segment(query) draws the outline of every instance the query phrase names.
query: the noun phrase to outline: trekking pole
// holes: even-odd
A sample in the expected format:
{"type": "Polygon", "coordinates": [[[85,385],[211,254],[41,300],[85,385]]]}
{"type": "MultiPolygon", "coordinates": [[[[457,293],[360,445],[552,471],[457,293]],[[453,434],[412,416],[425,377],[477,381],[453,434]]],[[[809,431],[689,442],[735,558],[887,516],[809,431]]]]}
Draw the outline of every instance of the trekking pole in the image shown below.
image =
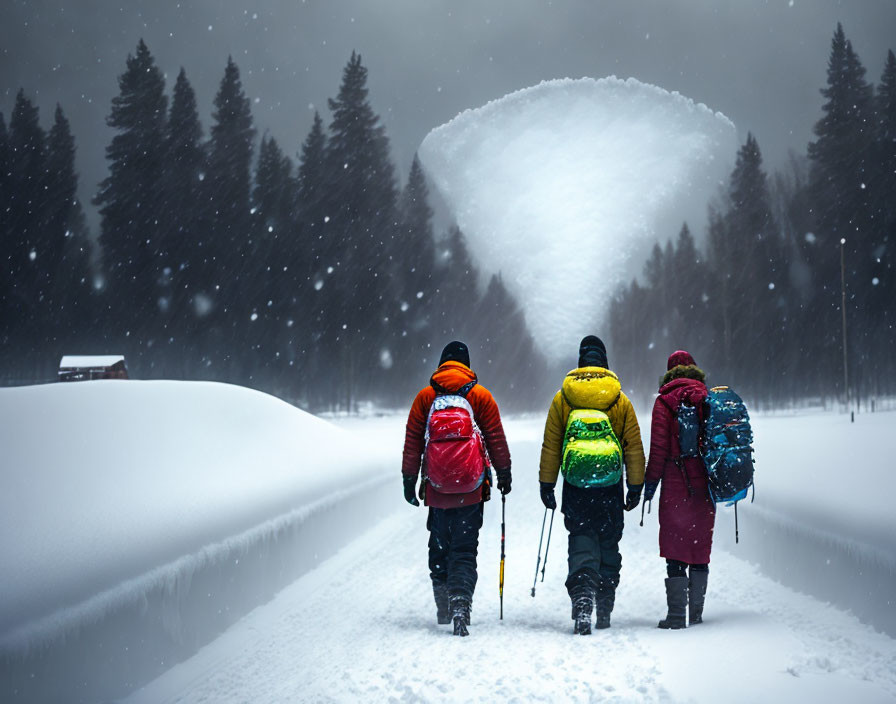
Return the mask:
{"type": "Polygon", "coordinates": [[[734,505],[735,513],[735,518],[736,540],[736,544],[739,543],[739,532],[738,521],[737,508],[737,504],[736,501],[734,505]]]}
{"type": "Polygon", "coordinates": [[[551,513],[551,521],[549,526],[548,539],[545,549],[544,561],[542,565],[541,574],[541,581],[544,582],[545,572],[551,538],[554,515],[555,512],[552,508],[551,513]]]}
{"type": "Polygon", "coordinates": [[[502,493],[502,512],[501,535],[501,553],[500,560],[499,583],[500,616],[500,620],[503,620],[503,598],[504,576],[505,554],[505,503],[506,501],[505,494],[502,493]]]}
{"type": "Polygon", "coordinates": [[[531,595],[534,599],[535,596],[536,586],[540,564],[541,564],[541,550],[548,508],[546,507],[545,509],[541,531],[538,550],[538,556],[531,595]]]}

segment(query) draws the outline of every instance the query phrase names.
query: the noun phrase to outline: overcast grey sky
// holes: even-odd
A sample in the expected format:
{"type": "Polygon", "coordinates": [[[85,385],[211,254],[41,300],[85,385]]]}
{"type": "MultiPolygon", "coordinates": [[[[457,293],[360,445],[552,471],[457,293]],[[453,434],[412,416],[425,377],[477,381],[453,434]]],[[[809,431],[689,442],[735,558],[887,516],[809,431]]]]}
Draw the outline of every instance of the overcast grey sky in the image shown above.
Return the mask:
{"type": "Polygon", "coordinates": [[[467,109],[550,78],[630,76],[682,94],[726,114],[737,126],[742,140],[749,130],[757,136],[768,166],[784,163],[788,148],[803,152],[820,113],[830,40],[839,20],[875,83],[879,80],[888,48],[896,48],[896,0],[389,0],[133,0],[114,2],[103,0],[3,0],[0,15],[0,109],[7,121],[20,86],[40,106],[43,125],[48,128],[58,101],[71,119],[77,142],[82,197],[87,201],[106,172],[104,150],[112,135],[104,123],[127,57],[142,36],[167,77],[169,91],[182,65],[197,93],[204,130],[211,125],[211,103],[229,54],[239,65],[259,133],[271,132],[287,153],[295,155],[310,127],[314,107],[330,122],[325,100],[337,93],[343,67],[353,50],[359,51],[369,71],[370,98],[386,125],[399,173],[406,174],[414,152],[428,131],[467,109]]]}

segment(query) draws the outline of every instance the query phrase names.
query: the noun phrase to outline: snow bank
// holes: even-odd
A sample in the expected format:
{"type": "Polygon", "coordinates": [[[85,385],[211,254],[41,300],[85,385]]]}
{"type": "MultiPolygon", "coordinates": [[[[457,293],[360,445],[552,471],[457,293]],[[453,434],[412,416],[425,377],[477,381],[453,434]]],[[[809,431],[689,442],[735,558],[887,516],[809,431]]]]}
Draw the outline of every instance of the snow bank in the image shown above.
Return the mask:
{"type": "Polygon", "coordinates": [[[392,509],[385,491],[399,460],[393,437],[383,443],[378,433],[343,430],[265,394],[239,387],[212,383],[105,381],[0,389],[0,444],[4,449],[0,503],[0,561],[5,567],[0,586],[0,699],[53,700],[68,687],[84,687],[62,700],[94,699],[125,691],[198,647],[392,509]]]}
{"type": "Polygon", "coordinates": [[[467,111],[428,134],[418,150],[423,165],[470,241],[470,249],[485,271],[502,271],[506,283],[524,305],[527,321],[536,338],[556,341],[547,350],[574,349],[582,335],[596,330],[605,307],[594,303],[608,300],[645,257],[656,238],[673,236],[685,219],[698,234],[706,216],[707,203],[727,177],[737,149],[736,129],[728,118],[682,96],[635,80],[605,79],[553,80],[506,96],[477,109],[467,111]]]}
{"type": "Polygon", "coordinates": [[[818,412],[782,417],[758,416],[752,420],[756,439],[756,503],[742,503],[739,509],[740,543],[735,546],[733,508],[720,509],[716,522],[716,538],[718,546],[756,562],[765,573],[786,584],[850,610],[866,622],[896,637],[896,611],[893,607],[896,582],[896,513],[892,509],[892,459],[888,441],[896,424],[896,412],[858,414],[853,424],[847,414],[818,412]]]}

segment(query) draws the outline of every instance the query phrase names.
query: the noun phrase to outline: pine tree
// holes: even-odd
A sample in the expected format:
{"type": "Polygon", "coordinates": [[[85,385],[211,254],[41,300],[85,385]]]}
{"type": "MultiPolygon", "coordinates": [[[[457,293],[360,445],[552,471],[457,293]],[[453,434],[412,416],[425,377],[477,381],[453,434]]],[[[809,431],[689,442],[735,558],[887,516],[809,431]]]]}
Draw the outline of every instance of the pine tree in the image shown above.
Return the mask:
{"type": "Polygon", "coordinates": [[[896,57],[890,49],[877,91],[876,108],[876,138],[874,152],[877,156],[877,183],[873,213],[877,219],[875,240],[872,244],[871,296],[869,302],[869,315],[877,319],[877,331],[884,334],[882,339],[878,336],[878,347],[882,360],[877,365],[877,375],[893,378],[896,371],[892,350],[896,344],[896,174],[896,57]]]}
{"type": "Polygon", "coordinates": [[[208,258],[209,243],[208,220],[203,188],[206,166],[195,94],[182,67],[175,82],[165,135],[163,188],[164,192],[164,208],[160,214],[163,220],[163,238],[160,248],[162,286],[159,312],[163,327],[167,333],[169,374],[189,375],[193,353],[191,341],[196,337],[197,296],[205,289],[205,281],[210,272],[208,258]]]}
{"type": "Polygon", "coordinates": [[[214,100],[214,124],[211,129],[205,197],[209,212],[209,260],[212,266],[203,281],[205,290],[200,293],[211,304],[209,318],[212,335],[205,357],[211,363],[214,354],[219,355],[217,373],[219,379],[231,374],[241,375],[238,369],[242,355],[238,348],[249,330],[250,314],[245,296],[249,285],[247,277],[255,263],[248,260],[252,247],[250,206],[251,164],[255,132],[252,122],[249,101],[243,90],[238,67],[229,56],[223,79],[214,100]]]}
{"type": "Polygon", "coordinates": [[[31,351],[38,343],[38,308],[41,304],[39,259],[50,254],[44,250],[44,241],[47,224],[47,169],[46,134],[39,124],[38,108],[19,90],[10,121],[8,141],[10,154],[9,165],[8,240],[5,244],[7,264],[5,271],[7,296],[7,331],[11,338],[18,340],[21,350],[31,351]]]}
{"type": "Polygon", "coordinates": [[[296,243],[293,216],[293,203],[295,184],[291,176],[292,164],[272,137],[264,137],[261,142],[253,196],[253,248],[250,258],[255,264],[247,293],[247,301],[251,307],[250,319],[254,333],[250,340],[255,361],[252,368],[280,393],[285,382],[284,372],[289,371],[289,361],[296,361],[293,356],[296,343],[295,315],[297,303],[293,277],[288,264],[295,259],[294,247],[296,243]]]}
{"type": "Polygon", "coordinates": [[[488,379],[488,385],[502,401],[502,406],[519,409],[527,407],[534,391],[536,395],[541,391],[547,377],[544,359],[536,349],[534,340],[528,328],[522,311],[514,298],[507,289],[499,272],[492,276],[476,312],[476,331],[472,337],[474,345],[471,349],[471,362],[481,378],[488,379]]]}
{"type": "Polygon", "coordinates": [[[8,335],[11,316],[11,281],[8,273],[12,247],[12,235],[9,225],[10,210],[12,205],[10,198],[11,164],[11,151],[9,145],[9,138],[5,118],[0,111],[0,249],[4,253],[0,258],[0,320],[0,342],[4,348],[8,347],[8,335]]]}
{"type": "Polygon", "coordinates": [[[439,247],[439,253],[436,257],[435,275],[437,285],[434,291],[433,314],[434,325],[433,330],[434,337],[431,341],[431,349],[436,348],[439,352],[442,346],[452,339],[464,339],[469,337],[473,326],[480,299],[478,283],[479,273],[473,261],[466,243],[465,234],[454,224],[439,247]]]}
{"type": "Polygon", "coordinates": [[[786,283],[782,262],[783,258],[777,225],[772,214],[771,200],[759,146],[752,134],[748,134],[747,140],[739,151],[731,179],[729,192],[730,208],[726,215],[725,252],[717,251],[712,268],[729,279],[728,298],[721,301],[722,311],[730,336],[728,353],[731,366],[725,372],[742,387],[752,382],[758,386],[768,383],[774,360],[779,359],[780,342],[783,338],[777,306],[780,293],[777,289],[786,283]]]}
{"type": "Polygon", "coordinates": [[[110,174],[102,183],[94,201],[99,206],[102,218],[100,240],[106,274],[105,297],[113,330],[109,336],[116,344],[123,344],[127,338],[131,363],[137,362],[153,342],[157,331],[155,321],[158,309],[159,282],[162,266],[159,255],[163,237],[160,215],[164,207],[163,177],[167,99],[164,93],[164,78],[142,38],[135,54],[127,57],[125,72],[119,77],[120,94],[113,99],[107,124],[118,131],[106,150],[110,174]]]}
{"type": "Polygon", "coordinates": [[[309,403],[315,407],[323,407],[329,400],[330,392],[325,380],[329,361],[334,354],[324,346],[329,342],[325,335],[327,324],[332,317],[330,287],[326,286],[329,279],[326,235],[329,231],[327,209],[327,140],[320,115],[315,111],[312,126],[302,146],[296,184],[296,254],[289,264],[294,276],[295,293],[300,307],[297,313],[298,333],[301,346],[298,351],[304,358],[302,365],[306,371],[305,377],[307,386],[305,393],[309,403]]]}
{"type": "Polygon", "coordinates": [[[396,246],[396,193],[394,169],[389,156],[389,143],[379,119],[368,102],[367,69],[361,64],[361,56],[353,53],[343,72],[343,80],[336,98],[328,101],[332,114],[327,154],[328,223],[324,237],[327,244],[325,258],[335,270],[331,278],[332,326],[325,334],[328,348],[340,350],[339,388],[338,397],[345,408],[353,409],[358,398],[384,391],[384,383],[368,367],[388,353],[386,346],[388,318],[396,313],[399,303],[389,300],[389,279],[396,246]]]}
{"type": "Polygon", "coordinates": [[[410,170],[407,184],[402,194],[399,207],[400,219],[398,236],[400,245],[396,250],[394,265],[395,296],[400,302],[400,314],[395,316],[395,330],[401,330],[401,339],[394,341],[392,345],[399,370],[399,378],[404,380],[423,372],[428,366],[427,354],[431,344],[435,295],[435,247],[432,223],[433,212],[428,201],[429,196],[425,176],[416,154],[410,170]]]}
{"type": "Polygon", "coordinates": [[[870,151],[872,143],[872,88],[865,80],[865,70],[839,23],[833,39],[827,74],[827,87],[821,91],[827,101],[823,106],[824,114],[814,127],[817,140],[809,145],[810,169],[810,198],[816,221],[816,242],[812,265],[816,278],[815,287],[818,292],[823,346],[826,350],[827,372],[832,381],[843,376],[836,373],[840,356],[840,241],[845,240],[844,251],[847,270],[847,285],[861,306],[866,302],[870,281],[872,214],[870,205],[872,182],[870,151]]]}
{"type": "Polygon", "coordinates": [[[41,323],[47,337],[58,342],[65,329],[79,326],[88,322],[74,317],[74,311],[66,310],[66,304],[70,297],[76,298],[81,285],[80,280],[89,278],[89,271],[72,271],[69,267],[83,265],[83,261],[73,261],[68,258],[70,241],[75,235],[73,228],[77,218],[76,209],[80,207],[76,199],[78,179],[75,169],[75,144],[68,121],[65,117],[61,107],[57,105],[54,120],[48,139],[47,174],[47,228],[44,234],[43,248],[47,255],[41,259],[39,271],[38,290],[43,294],[44,310],[41,323]]]}

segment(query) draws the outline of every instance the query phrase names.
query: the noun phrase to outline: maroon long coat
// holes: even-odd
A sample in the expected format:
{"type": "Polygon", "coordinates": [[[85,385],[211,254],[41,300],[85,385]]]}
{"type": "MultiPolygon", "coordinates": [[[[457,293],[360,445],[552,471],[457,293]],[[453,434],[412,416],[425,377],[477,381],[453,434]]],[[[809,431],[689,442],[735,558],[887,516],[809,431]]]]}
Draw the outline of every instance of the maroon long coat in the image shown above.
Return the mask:
{"type": "Polygon", "coordinates": [[[660,556],[692,564],[709,564],[716,510],[709,494],[705,469],[700,458],[682,459],[683,473],[674,460],[680,455],[677,420],[670,409],[677,409],[683,398],[697,406],[698,413],[702,411],[701,401],[707,397],[707,388],[703,382],[690,378],[675,378],[661,387],[653,408],[649,459],[646,470],[645,482],[661,482],[659,505],[659,538],[660,556]],[[687,476],[694,495],[689,494],[684,472],[687,476]]]}

